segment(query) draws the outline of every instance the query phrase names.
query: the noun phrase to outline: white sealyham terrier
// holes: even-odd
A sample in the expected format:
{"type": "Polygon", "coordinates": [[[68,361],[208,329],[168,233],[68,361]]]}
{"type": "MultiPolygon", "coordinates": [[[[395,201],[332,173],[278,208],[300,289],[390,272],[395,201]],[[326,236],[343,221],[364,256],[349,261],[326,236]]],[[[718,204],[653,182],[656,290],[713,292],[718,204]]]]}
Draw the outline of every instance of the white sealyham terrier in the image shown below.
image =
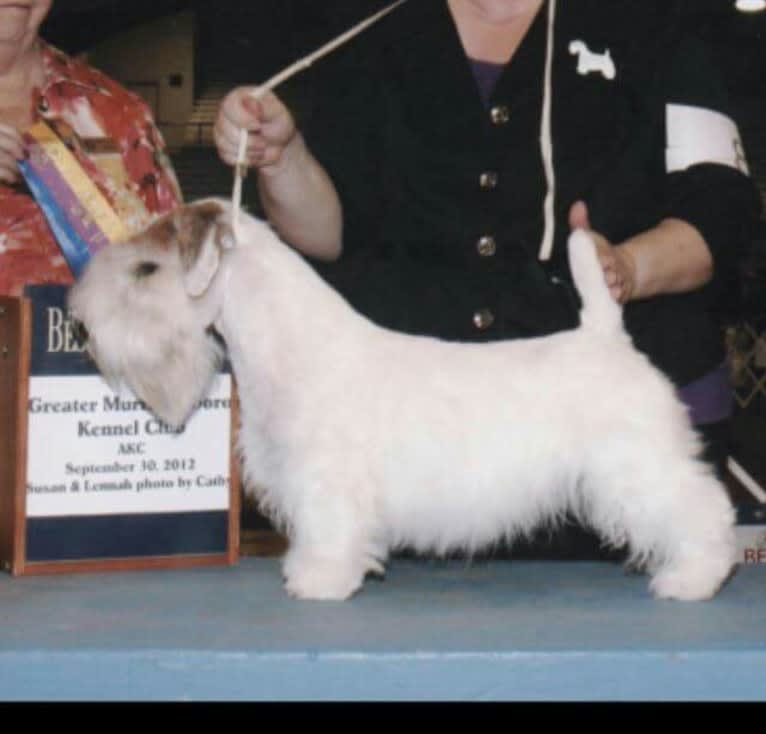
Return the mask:
{"type": "Polygon", "coordinates": [[[595,529],[608,545],[629,547],[631,563],[647,569],[655,596],[688,600],[711,598],[730,573],[735,561],[734,511],[723,487],[699,458],[700,443],[670,383],[633,346],[622,325],[621,309],[609,296],[591,239],[579,230],[569,238],[570,264],[583,304],[580,328],[540,338],[483,344],[454,343],[391,332],[360,316],[263,222],[245,215],[239,242],[232,235],[230,206],[208,198],[165,216],[126,246],[112,246],[97,254],[70,295],[71,314],[87,329],[89,351],[110,383],[125,383],[169,425],[183,424],[207,389],[221,361],[220,337],[225,342],[239,387],[242,424],[239,439],[246,483],[291,542],[283,563],[287,592],[304,599],[346,599],[361,587],[367,572],[381,573],[390,550],[407,547],[418,552],[476,551],[571,515],[595,529]]]}

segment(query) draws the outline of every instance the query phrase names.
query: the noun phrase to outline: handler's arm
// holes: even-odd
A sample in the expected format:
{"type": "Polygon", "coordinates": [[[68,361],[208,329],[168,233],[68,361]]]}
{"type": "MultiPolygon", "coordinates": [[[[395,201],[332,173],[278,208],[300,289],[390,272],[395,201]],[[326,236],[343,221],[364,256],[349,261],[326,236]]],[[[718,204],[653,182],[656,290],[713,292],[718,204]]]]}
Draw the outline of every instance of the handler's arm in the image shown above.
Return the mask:
{"type": "Polygon", "coordinates": [[[702,235],[691,224],[679,219],[665,219],[657,226],[625,241],[617,246],[618,255],[630,260],[632,272],[631,289],[628,298],[638,300],[662,294],[682,293],[698,289],[710,282],[713,275],[713,257],[702,235]]]}
{"type": "Polygon", "coordinates": [[[270,222],[284,239],[304,254],[326,260],[336,259],[341,254],[342,230],[342,217],[340,201],[334,186],[325,171],[308,149],[300,133],[296,134],[278,162],[258,169],[258,187],[261,200],[270,222]]]}

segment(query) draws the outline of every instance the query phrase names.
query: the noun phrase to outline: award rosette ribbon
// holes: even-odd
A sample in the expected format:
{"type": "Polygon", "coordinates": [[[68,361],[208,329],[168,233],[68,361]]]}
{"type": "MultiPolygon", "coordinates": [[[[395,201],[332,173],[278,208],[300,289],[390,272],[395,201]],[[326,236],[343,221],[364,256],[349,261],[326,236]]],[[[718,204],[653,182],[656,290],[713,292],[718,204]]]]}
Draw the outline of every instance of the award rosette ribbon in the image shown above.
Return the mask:
{"type": "Polygon", "coordinates": [[[30,190],[45,216],[75,277],[79,277],[91,256],[108,244],[124,239],[128,234],[126,226],[67,146],[46,123],[41,121],[34,124],[24,135],[29,151],[28,159],[20,163],[20,168],[30,190]]]}

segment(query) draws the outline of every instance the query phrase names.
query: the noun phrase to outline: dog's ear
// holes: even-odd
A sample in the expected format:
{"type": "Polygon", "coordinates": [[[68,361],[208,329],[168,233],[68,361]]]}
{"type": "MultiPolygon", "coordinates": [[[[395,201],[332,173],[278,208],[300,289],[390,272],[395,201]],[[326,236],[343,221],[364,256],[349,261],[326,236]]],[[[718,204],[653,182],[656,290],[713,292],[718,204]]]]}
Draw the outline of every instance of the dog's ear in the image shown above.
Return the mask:
{"type": "Polygon", "coordinates": [[[218,269],[220,262],[220,252],[218,247],[211,238],[207,238],[203,244],[196,261],[185,271],[184,280],[187,293],[194,298],[201,296],[207,289],[218,269]]]}
{"type": "Polygon", "coordinates": [[[233,232],[224,207],[217,201],[206,201],[187,206],[179,210],[175,217],[175,222],[181,259],[185,271],[184,280],[187,292],[193,297],[199,297],[206,291],[217,271],[220,263],[221,249],[227,249],[233,245],[233,232]]]}

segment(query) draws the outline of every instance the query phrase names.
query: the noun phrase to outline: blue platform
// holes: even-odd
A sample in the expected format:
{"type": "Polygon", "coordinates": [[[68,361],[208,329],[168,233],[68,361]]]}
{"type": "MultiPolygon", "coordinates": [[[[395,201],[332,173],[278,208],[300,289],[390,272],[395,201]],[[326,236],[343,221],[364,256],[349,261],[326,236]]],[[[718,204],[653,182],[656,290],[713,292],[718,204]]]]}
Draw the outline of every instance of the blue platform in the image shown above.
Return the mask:
{"type": "Polygon", "coordinates": [[[619,566],[606,563],[394,561],[384,582],[369,580],[361,593],[346,603],[307,603],[288,599],[282,588],[277,559],[245,558],[238,567],[59,577],[0,578],[0,697],[4,700],[320,700],[766,700],[766,565],[743,566],[715,600],[703,603],[658,602],[649,597],[646,577],[626,575],[619,566]]]}

